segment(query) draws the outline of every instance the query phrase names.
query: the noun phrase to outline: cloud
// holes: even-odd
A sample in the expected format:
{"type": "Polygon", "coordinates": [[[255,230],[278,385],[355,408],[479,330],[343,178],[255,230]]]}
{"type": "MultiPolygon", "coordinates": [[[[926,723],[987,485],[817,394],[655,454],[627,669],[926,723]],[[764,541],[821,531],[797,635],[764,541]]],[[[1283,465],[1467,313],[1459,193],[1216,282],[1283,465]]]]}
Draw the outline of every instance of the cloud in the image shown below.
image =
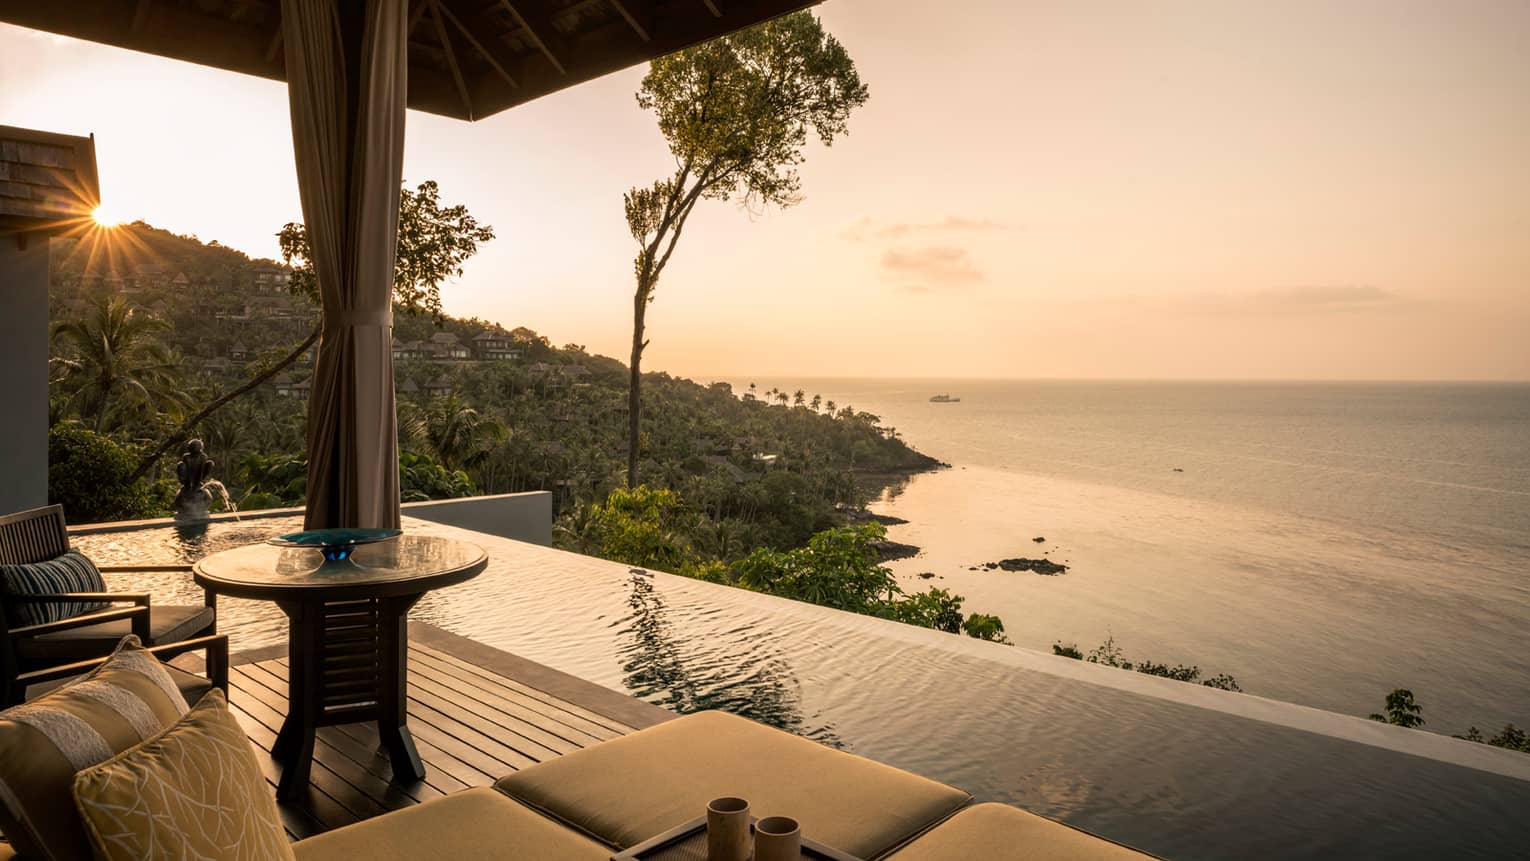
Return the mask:
{"type": "Polygon", "coordinates": [[[914,234],[937,232],[973,232],[994,231],[1007,229],[1005,225],[990,218],[971,218],[962,216],[948,215],[942,219],[928,222],[898,222],[880,225],[868,215],[860,217],[841,232],[841,237],[854,241],[864,241],[870,239],[898,239],[914,234]]]}
{"type": "Polygon", "coordinates": [[[985,280],[985,275],[972,261],[966,250],[949,246],[928,246],[912,249],[888,249],[880,260],[881,268],[895,279],[904,282],[904,287],[911,292],[928,292],[937,288],[961,287],[985,280]]]}

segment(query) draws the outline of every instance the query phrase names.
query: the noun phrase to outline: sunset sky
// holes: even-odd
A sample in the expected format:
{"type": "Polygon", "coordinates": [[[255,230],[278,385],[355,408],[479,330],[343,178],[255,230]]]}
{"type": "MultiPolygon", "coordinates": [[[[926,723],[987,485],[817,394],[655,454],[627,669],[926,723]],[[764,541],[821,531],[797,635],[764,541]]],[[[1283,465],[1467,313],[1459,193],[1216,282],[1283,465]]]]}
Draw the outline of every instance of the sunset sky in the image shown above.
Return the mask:
{"type": "MultiPolygon", "coordinates": [[[[650,310],[648,367],[691,375],[1191,378],[1530,379],[1530,4],[1519,0],[1295,0],[1291,2],[916,2],[912,0],[830,0],[817,11],[855,59],[872,97],[832,148],[810,145],[799,207],[753,216],[728,203],[703,204],[691,221],[650,310]]],[[[434,180],[500,234],[444,292],[449,313],[490,318],[621,358],[629,341],[632,243],[622,220],[621,192],[664,175],[672,164],[652,120],[632,99],[643,69],[629,69],[471,125],[411,112],[405,178],[434,180]]],[[[112,212],[268,257],[279,225],[300,217],[283,85],[0,25],[0,124],[96,136],[103,194],[112,212]]]]}

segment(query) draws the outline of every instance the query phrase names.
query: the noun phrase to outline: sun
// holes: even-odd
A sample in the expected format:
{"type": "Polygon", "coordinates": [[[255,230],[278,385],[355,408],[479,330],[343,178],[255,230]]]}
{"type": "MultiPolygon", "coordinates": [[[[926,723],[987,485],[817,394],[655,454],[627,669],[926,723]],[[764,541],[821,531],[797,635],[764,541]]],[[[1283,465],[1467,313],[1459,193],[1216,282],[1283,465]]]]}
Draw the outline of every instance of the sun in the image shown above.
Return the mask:
{"type": "Polygon", "coordinates": [[[122,218],[103,204],[92,211],[91,216],[94,221],[98,226],[108,228],[115,227],[122,223],[122,218]]]}

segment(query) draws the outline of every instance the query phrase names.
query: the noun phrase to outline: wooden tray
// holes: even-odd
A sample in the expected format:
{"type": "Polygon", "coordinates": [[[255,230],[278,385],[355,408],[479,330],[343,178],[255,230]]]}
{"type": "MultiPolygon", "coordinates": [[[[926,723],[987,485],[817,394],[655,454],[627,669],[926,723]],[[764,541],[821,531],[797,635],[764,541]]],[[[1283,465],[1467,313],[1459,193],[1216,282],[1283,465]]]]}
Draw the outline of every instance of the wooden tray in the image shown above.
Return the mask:
{"type": "MultiPolygon", "coordinates": [[[[707,861],[706,828],[705,815],[663,833],[612,856],[611,861],[707,861]]],[[[802,843],[802,858],[814,861],[863,861],[856,857],[816,842],[804,836],[802,843]]],[[[751,816],[751,830],[756,819],[751,816]]]]}

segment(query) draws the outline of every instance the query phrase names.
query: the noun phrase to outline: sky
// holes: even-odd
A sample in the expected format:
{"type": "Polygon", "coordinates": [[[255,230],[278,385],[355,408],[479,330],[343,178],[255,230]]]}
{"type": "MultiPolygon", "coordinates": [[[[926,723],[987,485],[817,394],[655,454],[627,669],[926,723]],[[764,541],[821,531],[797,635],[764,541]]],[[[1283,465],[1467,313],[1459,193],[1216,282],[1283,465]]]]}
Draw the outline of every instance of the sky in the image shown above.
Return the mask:
{"type": "MultiPolygon", "coordinates": [[[[1530,379],[1530,4],[1519,0],[1211,0],[927,3],[916,0],[827,0],[816,11],[853,57],[872,95],[831,148],[809,144],[800,205],[759,214],[709,200],[693,215],[649,310],[646,368],[688,375],[1226,379],[1530,379]]],[[[554,340],[625,358],[630,341],[633,243],[623,223],[622,191],[666,175],[673,164],[653,121],[633,100],[643,68],[616,73],[471,124],[410,112],[405,180],[432,179],[499,234],[443,292],[448,313],[532,327],[554,340]]],[[[0,24],[0,124],[95,136],[104,202],[111,213],[271,257],[280,225],[300,218],[284,85],[0,24]]]]}

